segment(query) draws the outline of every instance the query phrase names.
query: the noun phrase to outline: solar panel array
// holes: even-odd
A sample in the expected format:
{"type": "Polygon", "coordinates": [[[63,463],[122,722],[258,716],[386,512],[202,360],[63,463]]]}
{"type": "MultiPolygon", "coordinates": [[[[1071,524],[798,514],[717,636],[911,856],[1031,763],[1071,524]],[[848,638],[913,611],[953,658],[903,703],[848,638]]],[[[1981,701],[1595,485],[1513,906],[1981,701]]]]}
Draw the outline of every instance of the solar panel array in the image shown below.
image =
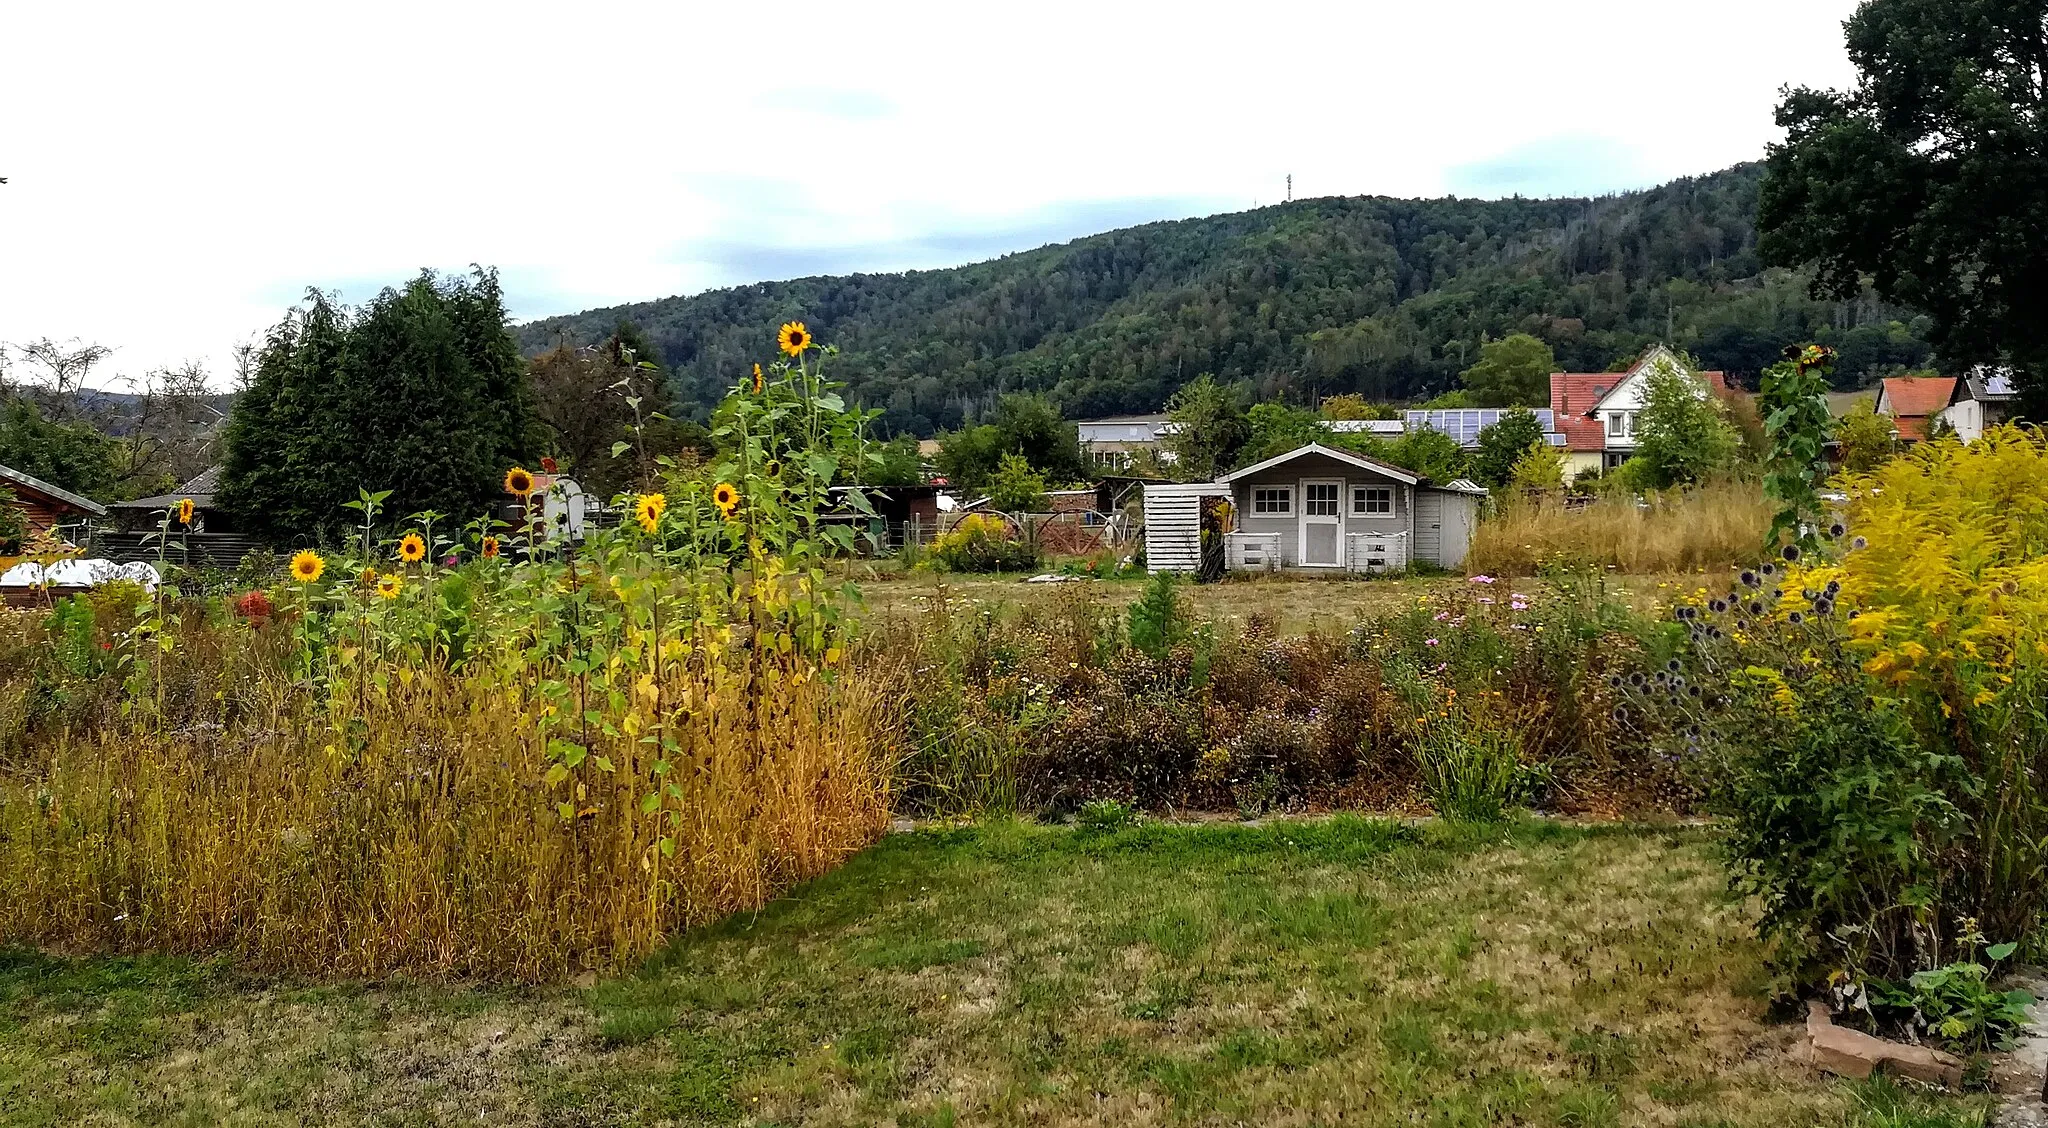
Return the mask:
{"type": "Polygon", "coordinates": [[[1408,431],[1427,428],[1443,432],[1465,448],[1476,447],[1481,430],[1498,422],[1505,415],[1518,410],[1528,410],[1534,415],[1545,434],[1545,441],[1552,446],[1566,446],[1566,438],[1559,430],[1553,412],[1549,409],[1486,408],[1471,409],[1412,410],[1405,413],[1408,431]]]}

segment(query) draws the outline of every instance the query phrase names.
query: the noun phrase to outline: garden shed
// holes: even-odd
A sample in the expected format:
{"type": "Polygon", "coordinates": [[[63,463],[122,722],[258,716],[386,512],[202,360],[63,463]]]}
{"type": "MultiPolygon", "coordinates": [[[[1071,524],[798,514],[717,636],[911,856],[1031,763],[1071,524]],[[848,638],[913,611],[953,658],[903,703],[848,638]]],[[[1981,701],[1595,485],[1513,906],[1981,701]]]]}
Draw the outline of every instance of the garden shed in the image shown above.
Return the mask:
{"type": "Polygon", "coordinates": [[[1406,469],[1348,451],[1313,443],[1222,476],[1216,482],[1145,487],[1147,564],[1151,571],[1194,571],[1199,562],[1201,498],[1222,495],[1231,501],[1232,519],[1223,539],[1224,566],[1231,570],[1397,572],[1420,560],[1451,569],[1462,564],[1487,491],[1464,478],[1439,486],[1406,469]]]}

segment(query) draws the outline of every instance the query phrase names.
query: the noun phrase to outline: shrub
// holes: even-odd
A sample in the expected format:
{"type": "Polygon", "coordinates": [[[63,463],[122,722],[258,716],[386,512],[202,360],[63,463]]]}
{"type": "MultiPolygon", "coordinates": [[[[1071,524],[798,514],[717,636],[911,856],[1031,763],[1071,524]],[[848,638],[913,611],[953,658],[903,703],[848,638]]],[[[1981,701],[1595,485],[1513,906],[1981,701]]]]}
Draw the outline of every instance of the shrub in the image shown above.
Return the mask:
{"type": "Polygon", "coordinates": [[[933,541],[930,551],[931,557],[946,569],[959,572],[1023,571],[1036,567],[1040,561],[1037,548],[1014,536],[1007,521],[1000,517],[971,512],[933,541]]]}
{"type": "Polygon", "coordinates": [[[1764,901],[1763,928],[1795,982],[1813,983],[1828,975],[1897,981],[1973,955],[1979,932],[1998,942],[2039,943],[2048,903],[2048,800],[2042,782],[2048,761],[2048,559],[2048,454],[2036,434],[2005,426],[1970,445],[1938,441],[1840,484],[1850,493],[1849,522],[1825,530],[1836,538],[1825,555],[1785,548],[1784,557],[1745,571],[1734,590],[1677,610],[1671,665],[1630,677],[1630,696],[1671,747],[1701,766],[1715,806],[1725,813],[1739,881],[1764,901]]]}

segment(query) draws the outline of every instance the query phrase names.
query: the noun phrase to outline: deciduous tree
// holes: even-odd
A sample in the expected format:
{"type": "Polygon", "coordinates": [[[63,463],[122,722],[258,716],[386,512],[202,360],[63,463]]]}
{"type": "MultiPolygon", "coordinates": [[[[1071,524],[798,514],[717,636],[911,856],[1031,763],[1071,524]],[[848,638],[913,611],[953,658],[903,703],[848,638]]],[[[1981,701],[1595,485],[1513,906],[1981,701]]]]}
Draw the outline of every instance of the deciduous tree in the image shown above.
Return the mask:
{"type": "Polygon", "coordinates": [[[1771,148],[1759,200],[1760,254],[1777,265],[1812,265],[1814,293],[1838,298],[1858,293],[1868,280],[1883,297],[1930,313],[1932,342],[1951,365],[2000,361],[2017,367],[2037,411],[2048,392],[2048,224],[2048,33],[2048,8],[2039,0],[1867,0],[1845,24],[1849,57],[1858,71],[1858,83],[1846,92],[1797,88],[1776,111],[1787,140],[1771,148]]]}
{"type": "Polygon", "coordinates": [[[1550,376],[1557,369],[1551,346],[1526,333],[1513,333],[1501,339],[1482,343],[1479,361],[1463,371],[1461,377],[1464,387],[1471,392],[1480,406],[1538,405],[1547,402],[1550,376]]]}

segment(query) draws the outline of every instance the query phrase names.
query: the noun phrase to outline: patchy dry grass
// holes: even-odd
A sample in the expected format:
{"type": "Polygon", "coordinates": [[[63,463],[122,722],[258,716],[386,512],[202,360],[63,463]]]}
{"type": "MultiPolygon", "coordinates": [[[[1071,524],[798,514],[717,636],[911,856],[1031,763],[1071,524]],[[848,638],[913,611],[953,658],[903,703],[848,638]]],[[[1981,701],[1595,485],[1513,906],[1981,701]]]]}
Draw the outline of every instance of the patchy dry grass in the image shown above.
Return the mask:
{"type": "MultiPolygon", "coordinates": [[[[1272,622],[1281,635],[1344,631],[1365,617],[1401,612],[1413,607],[1420,596],[1465,589],[1468,581],[1462,576],[1372,578],[1285,576],[1233,576],[1217,584],[1187,585],[1183,590],[1198,617],[1215,623],[1240,625],[1255,613],[1272,622]]],[[[1019,607],[1048,602],[1068,584],[1028,584],[1018,577],[994,578],[967,576],[876,574],[879,578],[859,574],[867,614],[873,618],[906,617],[927,609],[940,597],[960,604],[1019,607]]],[[[1680,586],[1688,590],[1708,584],[1724,590],[1730,581],[1726,570],[1609,575],[1610,592],[1645,611],[1680,586]]],[[[1080,582],[1113,606],[1124,607],[1143,594],[1143,578],[1080,582]]],[[[1539,578],[1516,581],[1520,591],[1543,591],[1548,585],[1539,578]]]]}
{"type": "Polygon", "coordinates": [[[0,1124],[746,1124],[771,1125],[1491,1124],[1931,1127],[1979,1124],[1979,1106],[1822,1082],[1787,1059],[1793,1028],[1764,1023],[1758,950],[1700,830],[1524,824],[1484,831],[1340,818],[1264,825],[1142,826],[1105,835],[1005,823],[897,835],[767,908],[686,936],[635,975],[581,991],[498,991],[400,986],[309,987],[245,981],[224,965],[181,961],[0,957],[0,1124]]]}

